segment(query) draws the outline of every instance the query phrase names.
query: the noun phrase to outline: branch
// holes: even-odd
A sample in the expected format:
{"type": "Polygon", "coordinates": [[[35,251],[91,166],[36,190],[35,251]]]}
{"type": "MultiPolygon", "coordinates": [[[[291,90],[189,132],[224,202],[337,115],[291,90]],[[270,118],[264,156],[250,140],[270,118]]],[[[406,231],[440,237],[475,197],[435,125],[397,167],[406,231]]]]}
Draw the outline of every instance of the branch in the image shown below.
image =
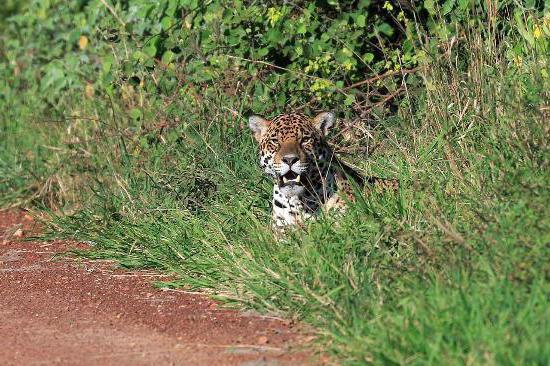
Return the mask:
{"type": "Polygon", "coordinates": [[[113,8],[104,0],[100,0],[100,1],[112,14],[121,24],[124,28],[126,25],[123,20],[119,17],[113,8]]]}
{"type": "Polygon", "coordinates": [[[378,107],[383,105],[400,94],[407,89],[403,86],[402,86],[396,90],[392,93],[388,95],[383,99],[373,104],[365,110],[369,113],[373,108],[378,107]]]}
{"type": "Polygon", "coordinates": [[[352,89],[365,84],[370,84],[376,81],[395,75],[400,74],[404,75],[406,74],[415,72],[419,70],[419,67],[416,67],[412,69],[404,69],[386,72],[385,74],[375,75],[374,77],[355,83],[345,87],[341,90],[347,90],[352,89]]]}

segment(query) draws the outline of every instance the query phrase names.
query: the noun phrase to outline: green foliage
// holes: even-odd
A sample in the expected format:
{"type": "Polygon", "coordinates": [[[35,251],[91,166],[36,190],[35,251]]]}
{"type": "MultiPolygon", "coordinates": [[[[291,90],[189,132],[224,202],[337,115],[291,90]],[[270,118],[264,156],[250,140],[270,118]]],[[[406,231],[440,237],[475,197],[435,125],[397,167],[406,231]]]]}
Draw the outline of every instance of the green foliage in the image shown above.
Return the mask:
{"type": "MultiPolygon", "coordinates": [[[[3,75],[13,87],[20,83],[36,87],[47,103],[61,111],[66,107],[64,92],[121,95],[121,89],[130,85],[137,85],[149,93],[151,98],[180,94],[207,94],[215,91],[214,85],[232,91],[246,99],[247,107],[259,114],[297,107],[338,109],[350,117],[352,111],[361,114],[383,95],[401,95],[401,80],[407,76],[396,72],[393,77],[383,78],[374,83],[354,85],[376,74],[413,68],[425,59],[427,51],[455,37],[463,37],[459,29],[461,23],[484,24],[484,19],[478,14],[485,1],[425,1],[422,7],[401,6],[399,2],[360,1],[356,2],[255,2],[247,0],[187,1],[164,0],[160,1],[141,0],[132,2],[70,1],[53,0],[47,1],[29,1],[25,12],[9,18],[10,37],[3,39],[3,53],[9,66],[3,75]],[[431,35],[430,44],[425,44],[417,31],[431,35]]],[[[522,45],[548,50],[548,22],[535,8],[521,7],[510,1],[498,3],[498,9],[486,10],[495,16],[487,30],[498,27],[510,30],[508,20],[513,18],[524,40],[513,47],[509,57],[517,60],[530,51],[522,45]]],[[[407,82],[411,87],[421,81],[409,74],[407,82]]]]}
{"type": "MultiPolygon", "coordinates": [[[[417,53],[410,38],[415,30],[404,12],[390,6],[382,6],[377,2],[361,1],[353,5],[336,2],[318,3],[298,1],[281,5],[276,2],[261,3],[239,0],[201,1],[134,1],[130,4],[118,3],[108,7],[99,1],[32,1],[27,12],[10,19],[11,30],[19,36],[7,43],[8,60],[32,82],[40,81],[40,89],[51,104],[59,105],[60,90],[82,91],[87,82],[97,90],[111,94],[128,80],[135,80],[148,91],[155,90],[163,94],[177,92],[176,88],[186,87],[201,91],[215,83],[225,85],[246,96],[257,114],[306,102],[312,97],[318,97],[320,106],[349,105],[355,100],[356,89],[342,90],[345,86],[364,79],[366,75],[417,65],[417,53]],[[87,43],[79,43],[80,37],[86,37],[87,43]]],[[[388,81],[384,88],[391,91],[396,89],[396,83],[388,81]]]]}
{"type": "Polygon", "coordinates": [[[14,14],[21,13],[26,6],[28,2],[27,0],[5,0],[2,7],[0,9],[0,31],[6,26],[5,20],[14,14]]]}
{"type": "MultiPolygon", "coordinates": [[[[534,5],[520,6],[511,1],[499,2],[498,9],[484,9],[484,1],[425,1],[423,6],[405,6],[404,2],[378,1],[340,2],[255,2],[247,0],[181,1],[176,0],[117,2],[52,0],[48,2],[33,0],[24,7],[25,11],[8,19],[8,37],[2,39],[2,53],[7,65],[2,75],[13,91],[39,95],[48,103],[48,111],[62,113],[70,103],[66,98],[75,94],[120,96],[125,89],[137,86],[148,93],[151,105],[167,96],[215,93],[218,87],[229,90],[245,99],[247,107],[257,113],[270,113],[297,107],[335,109],[349,116],[382,111],[387,102],[398,104],[402,89],[401,79],[406,79],[410,87],[417,86],[421,80],[412,75],[395,72],[393,76],[354,86],[373,75],[414,68],[425,60],[426,52],[435,50],[440,44],[461,38],[460,23],[477,24],[490,33],[499,27],[510,31],[509,20],[513,19],[523,39],[511,48],[507,57],[518,62],[533,48],[548,51],[549,19],[541,17],[534,5]],[[490,14],[487,28],[481,10],[490,14]],[[418,32],[431,35],[428,44],[418,32]]],[[[11,3],[10,12],[20,8],[11,3]]]]}

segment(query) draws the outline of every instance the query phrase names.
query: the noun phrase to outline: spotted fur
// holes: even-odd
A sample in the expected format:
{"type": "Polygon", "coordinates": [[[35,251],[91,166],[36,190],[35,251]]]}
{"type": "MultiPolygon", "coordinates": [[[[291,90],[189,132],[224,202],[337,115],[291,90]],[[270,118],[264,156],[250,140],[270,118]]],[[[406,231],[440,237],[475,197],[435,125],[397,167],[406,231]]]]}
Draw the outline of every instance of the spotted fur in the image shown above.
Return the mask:
{"type": "Polygon", "coordinates": [[[275,228],[282,228],[289,225],[295,225],[323,210],[344,209],[346,200],[354,200],[354,184],[369,183],[371,187],[396,186],[395,181],[372,178],[365,179],[352,169],[338,160],[324,138],[335,121],[335,115],[329,112],[324,112],[312,119],[303,114],[297,113],[279,115],[270,120],[255,115],[249,118],[249,125],[259,145],[259,162],[265,173],[275,178],[272,203],[273,207],[273,224],[275,228]]]}

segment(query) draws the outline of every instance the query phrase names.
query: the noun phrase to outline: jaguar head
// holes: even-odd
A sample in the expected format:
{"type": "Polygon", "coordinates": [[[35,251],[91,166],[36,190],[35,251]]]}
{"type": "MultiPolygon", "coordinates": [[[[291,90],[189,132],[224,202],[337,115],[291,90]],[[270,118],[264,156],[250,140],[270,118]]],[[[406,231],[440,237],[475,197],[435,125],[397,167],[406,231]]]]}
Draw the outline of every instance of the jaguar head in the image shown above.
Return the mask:
{"type": "Polygon", "coordinates": [[[275,178],[281,192],[287,196],[300,195],[304,192],[304,184],[308,181],[312,174],[319,174],[319,163],[331,158],[328,153],[329,149],[324,139],[330,128],[334,125],[335,117],[332,112],[322,112],[312,119],[302,114],[284,114],[268,120],[258,116],[250,116],[249,125],[260,148],[260,165],[265,172],[275,178]]]}

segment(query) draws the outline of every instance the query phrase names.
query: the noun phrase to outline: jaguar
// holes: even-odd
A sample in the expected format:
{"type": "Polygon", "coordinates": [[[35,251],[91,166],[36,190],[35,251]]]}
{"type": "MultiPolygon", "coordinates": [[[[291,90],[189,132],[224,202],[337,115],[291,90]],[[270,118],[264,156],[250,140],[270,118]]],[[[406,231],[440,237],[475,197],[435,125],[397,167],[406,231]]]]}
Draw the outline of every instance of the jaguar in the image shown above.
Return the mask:
{"type": "Polygon", "coordinates": [[[301,113],[282,114],[268,120],[257,115],[249,116],[248,123],[253,135],[259,146],[259,163],[264,172],[274,179],[272,206],[273,228],[278,229],[301,224],[307,219],[333,209],[344,210],[348,201],[355,201],[357,188],[367,186],[368,192],[373,187],[395,190],[399,187],[397,180],[372,177],[364,177],[348,165],[339,160],[325,138],[335,123],[335,115],[331,112],[322,112],[311,118],[301,113]]]}

